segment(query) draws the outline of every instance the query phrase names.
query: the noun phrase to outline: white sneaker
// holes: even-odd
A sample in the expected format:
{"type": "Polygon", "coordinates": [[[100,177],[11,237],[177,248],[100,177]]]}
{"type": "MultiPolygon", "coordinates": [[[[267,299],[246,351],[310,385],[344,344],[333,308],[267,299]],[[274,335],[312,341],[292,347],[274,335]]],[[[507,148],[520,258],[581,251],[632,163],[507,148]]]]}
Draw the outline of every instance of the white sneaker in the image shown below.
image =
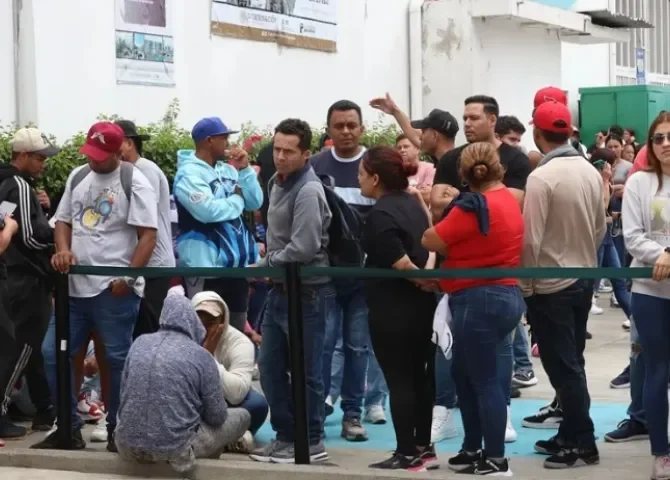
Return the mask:
{"type": "Polygon", "coordinates": [[[599,315],[603,314],[604,310],[597,305],[595,297],[592,301],[592,306],[589,313],[591,314],[589,315],[599,315]]]}
{"type": "Polygon", "coordinates": [[[615,296],[613,294],[610,298],[610,306],[614,308],[619,308],[620,306],[615,296]]]}
{"type": "Polygon", "coordinates": [[[600,283],[598,290],[598,293],[611,293],[613,290],[612,286],[608,284],[609,283],[604,280],[603,279],[600,283]]]}
{"type": "Polygon", "coordinates": [[[630,330],[631,325],[629,319],[625,319],[622,323],[621,325],[624,330],[630,330]]]}
{"type": "Polygon", "coordinates": [[[250,431],[246,431],[238,440],[232,444],[226,446],[224,451],[227,453],[246,454],[250,454],[255,448],[255,442],[252,434],[250,431]]]}
{"type": "Polygon", "coordinates": [[[433,418],[431,430],[431,443],[435,443],[458,436],[458,430],[455,424],[454,409],[448,409],[442,406],[434,406],[433,413],[433,418]]]}
{"type": "Polygon", "coordinates": [[[507,420],[505,434],[505,443],[514,443],[517,439],[517,433],[512,423],[511,416],[511,409],[509,405],[507,408],[507,420]]]}
{"type": "Polygon", "coordinates": [[[364,421],[376,425],[381,425],[386,423],[387,421],[384,408],[380,405],[373,405],[366,411],[364,421]]]}
{"type": "Polygon", "coordinates": [[[670,479],[670,456],[662,456],[658,457],[653,457],[651,480],[666,480],[670,479]]]}
{"type": "Polygon", "coordinates": [[[90,441],[93,443],[104,443],[108,441],[107,422],[104,418],[98,422],[94,429],[91,433],[90,441]]]}

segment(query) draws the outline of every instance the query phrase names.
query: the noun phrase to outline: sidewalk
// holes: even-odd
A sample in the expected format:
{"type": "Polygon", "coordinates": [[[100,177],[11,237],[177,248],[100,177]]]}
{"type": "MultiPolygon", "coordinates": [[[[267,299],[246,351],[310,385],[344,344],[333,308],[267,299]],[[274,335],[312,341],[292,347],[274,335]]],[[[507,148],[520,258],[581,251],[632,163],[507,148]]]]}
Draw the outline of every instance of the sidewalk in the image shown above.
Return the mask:
{"type": "MultiPolygon", "coordinates": [[[[595,338],[587,342],[586,361],[588,379],[593,402],[592,413],[599,438],[602,465],[568,471],[550,471],[542,468],[543,457],[532,452],[532,446],[535,440],[553,435],[553,430],[531,430],[520,427],[521,417],[533,413],[537,407],[551,400],[553,392],[539,363],[539,359],[534,359],[540,383],[535,387],[523,390],[523,399],[513,400],[512,411],[519,438],[517,442],[506,446],[515,478],[524,480],[557,479],[585,480],[594,479],[624,480],[649,477],[651,460],[647,441],[618,444],[603,444],[602,436],[624,418],[629,396],[629,390],[611,390],[608,382],[619,373],[627,363],[629,349],[628,334],[622,330],[620,325],[623,315],[620,311],[607,308],[604,315],[590,318],[589,330],[595,338]]],[[[408,474],[376,471],[366,468],[369,464],[385,457],[395,444],[391,425],[369,427],[370,441],[356,444],[348,443],[339,438],[339,421],[335,415],[328,418],[326,443],[331,459],[328,464],[308,467],[258,464],[238,455],[223,455],[219,461],[207,460],[199,461],[198,479],[211,480],[228,477],[240,480],[266,478],[289,480],[341,479],[345,476],[359,479],[406,478],[421,476],[440,479],[454,474],[446,469],[446,459],[458,450],[460,438],[437,444],[441,467],[439,471],[417,474],[408,474]]],[[[105,451],[105,444],[88,444],[87,450],[74,452],[28,450],[29,446],[42,438],[42,434],[33,434],[20,441],[8,442],[7,447],[0,449],[0,467],[19,467],[99,474],[95,478],[110,479],[110,475],[132,475],[140,477],[174,477],[168,468],[156,466],[145,466],[141,468],[123,463],[118,457],[105,451]]],[[[267,424],[257,436],[261,442],[270,440],[272,433],[267,424]]],[[[608,297],[603,294],[600,303],[604,306],[608,297]]],[[[31,480],[30,476],[18,476],[23,480],[31,480]]],[[[88,439],[90,426],[83,436],[88,439]]],[[[0,478],[7,478],[0,468],[0,478]]]]}

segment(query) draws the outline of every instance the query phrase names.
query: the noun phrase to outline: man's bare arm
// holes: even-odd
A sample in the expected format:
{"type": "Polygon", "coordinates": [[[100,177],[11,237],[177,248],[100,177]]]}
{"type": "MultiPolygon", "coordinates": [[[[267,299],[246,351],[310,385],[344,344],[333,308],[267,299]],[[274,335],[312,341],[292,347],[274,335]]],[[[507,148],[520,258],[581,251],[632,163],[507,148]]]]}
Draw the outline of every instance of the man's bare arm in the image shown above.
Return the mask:
{"type": "Polygon", "coordinates": [[[406,137],[412,144],[418,148],[421,146],[421,131],[413,128],[410,120],[406,114],[401,110],[387,92],[386,97],[381,97],[375,98],[370,101],[370,106],[387,114],[393,116],[406,137]]]}

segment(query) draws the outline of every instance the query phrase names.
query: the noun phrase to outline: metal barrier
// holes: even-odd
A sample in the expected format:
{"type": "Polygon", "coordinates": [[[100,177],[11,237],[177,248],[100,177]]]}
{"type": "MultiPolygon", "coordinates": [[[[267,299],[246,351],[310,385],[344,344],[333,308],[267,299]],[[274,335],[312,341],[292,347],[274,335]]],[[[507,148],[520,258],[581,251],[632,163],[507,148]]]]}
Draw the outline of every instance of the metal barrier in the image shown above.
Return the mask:
{"type": "Polygon", "coordinates": [[[72,383],[71,355],[69,340],[69,295],[68,275],[97,275],[121,277],[216,277],[239,278],[267,278],[285,281],[288,305],[291,377],[295,427],[295,464],[310,464],[308,419],[305,374],[301,295],[301,278],[319,277],[344,278],[422,278],[442,279],[463,278],[573,278],[587,279],[636,278],[651,278],[652,268],[512,268],[448,269],[405,271],[371,268],[319,267],[302,267],[298,264],[290,264],[285,267],[235,268],[129,268],[117,267],[73,266],[67,275],[57,275],[55,296],[56,338],[56,359],[58,382],[58,417],[59,448],[66,450],[72,449],[72,411],[71,407],[72,383]]]}

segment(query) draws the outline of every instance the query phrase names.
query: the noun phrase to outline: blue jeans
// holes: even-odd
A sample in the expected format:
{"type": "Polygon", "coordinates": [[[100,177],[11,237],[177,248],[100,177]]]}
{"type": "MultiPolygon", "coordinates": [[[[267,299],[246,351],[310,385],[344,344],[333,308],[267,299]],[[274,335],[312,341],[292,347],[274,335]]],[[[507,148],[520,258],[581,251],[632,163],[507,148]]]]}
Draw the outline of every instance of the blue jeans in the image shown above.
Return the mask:
{"type": "MultiPolygon", "coordinates": [[[[139,309],[140,297],[132,293],[122,297],[113,296],[109,288],[95,297],[85,298],[69,297],[70,313],[70,353],[72,359],[89,340],[90,335],[93,330],[97,331],[105,347],[105,357],[110,370],[110,387],[107,419],[108,431],[113,432],[116,426],[116,419],[120,401],[121,378],[126,358],[132,343],[132,337],[139,309]]],[[[42,348],[49,385],[56,405],[58,387],[56,365],[55,317],[52,316],[42,348]]],[[[73,391],[71,395],[72,429],[80,429],[83,424],[76,413],[77,401],[73,391]]]]}
{"type": "MultiPolygon", "coordinates": [[[[271,410],[271,424],[278,440],[293,443],[295,439],[295,420],[289,374],[290,370],[288,327],[288,298],[282,285],[272,288],[268,294],[262,325],[263,337],[259,353],[258,363],[262,388],[271,410]]],[[[302,285],[302,305],[305,371],[306,379],[309,435],[311,444],[319,443],[324,434],[323,428],[325,400],[322,373],[322,356],[327,318],[335,308],[336,296],[332,283],[323,285],[302,285]]]]}
{"type": "Polygon", "coordinates": [[[498,345],[497,352],[498,355],[497,364],[498,378],[501,386],[506,405],[509,406],[511,403],[512,378],[514,370],[514,361],[513,338],[514,328],[498,345]]]}
{"type": "Polygon", "coordinates": [[[451,359],[447,359],[441,351],[437,348],[435,359],[435,383],[436,393],[435,404],[449,409],[455,408],[457,403],[456,388],[452,375],[453,355],[451,359]]]}
{"type": "Polygon", "coordinates": [[[514,333],[513,345],[514,365],[513,369],[515,374],[517,373],[526,374],[533,372],[533,365],[529,356],[529,344],[526,330],[522,322],[519,322],[514,333]]]}
{"type": "Polygon", "coordinates": [[[646,427],[647,423],[646,418],[643,401],[643,389],[645,376],[646,372],[643,355],[639,340],[639,336],[633,316],[630,321],[630,340],[631,344],[630,365],[630,390],[631,402],[627,411],[629,418],[642,424],[646,427]]]}
{"type": "Polygon", "coordinates": [[[227,405],[231,407],[242,408],[248,411],[251,417],[250,425],[248,430],[254,435],[259,430],[266,420],[268,415],[269,409],[268,403],[263,395],[252,388],[240,405],[227,405]]]}
{"type": "Polygon", "coordinates": [[[670,451],[668,445],[668,382],[670,378],[670,300],[637,293],[633,293],[633,313],[641,346],[644,353],[645,373],[643,388],[643,406],[647,421],[652,455],[657,456],[669,455],[670,451]]]}
{"type": "Polygon", "coordinates": [[[453,319],[452,328],[454,339],[452,372],[457,391],[464,430],[463,450],[474,453],[482,448],[482,438],[486,447],[486,454],[491,457],[503,457],[507,411],[504,387],[509,391],[511,380],[511,360],[506,381],[501,379],[501,349],[510,343],[510,335],[518,323],[525,309],[519,288],[514,286],[490,285],[465,289],[450,296],[450,307],[453,319]]]}
{"type": "MultiPolygon", "coordinates": [[[[614,243],[606,238],[600,246],[597,253],[598,265],[602,267],[621,268],[624,264],[620,262],[619,254],[614,243]]],[[[626,285],[626,280],[619,278],[609,279],[613,290],[614,295],[625,316],[630,319],[631,313],[631,297],[626,285]]],[[[600,281],[594,284],[594,289],[598,290],[600,281]]],[[[608,231],[607,235],[610,235],[608,231]]],[[[624,254],[625,257],[625,249],[624,254]]]]}
{"type": "Polygon", "coordinates": [[[323,356],[323,380],[326,393],[331,391],[331,374],[334,351],[341,331],[343,343],[344,365],[342,372],[341,391],[341,407],[345,418],[360,418],[365,395],[366,377],[370,347],[366,300],[361,282],[356,281],[344,288],[338,288],[336,304],[327,319],[323,356]]]}

